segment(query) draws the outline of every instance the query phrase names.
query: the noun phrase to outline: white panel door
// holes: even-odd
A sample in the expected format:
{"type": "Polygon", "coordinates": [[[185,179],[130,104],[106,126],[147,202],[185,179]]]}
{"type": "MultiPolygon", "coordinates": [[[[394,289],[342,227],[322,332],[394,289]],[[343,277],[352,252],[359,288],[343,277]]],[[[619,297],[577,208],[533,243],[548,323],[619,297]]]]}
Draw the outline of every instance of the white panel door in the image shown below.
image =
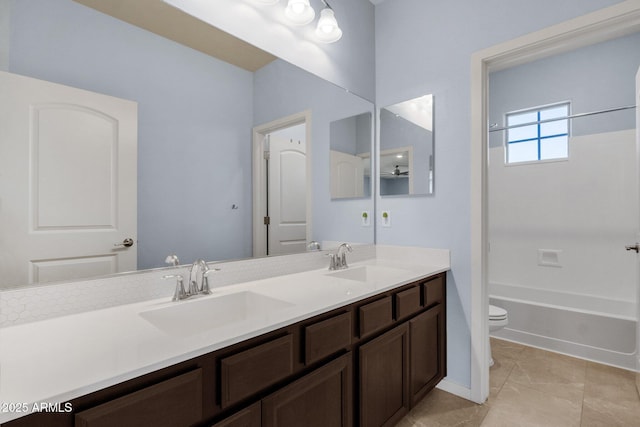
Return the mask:
{"type": "Polygon", "coordinates": [[[364,163],[362,158],[357,156],[333,150],[330,151],[331,191],[331,198],[339,198],[364,197],[364,163]]]}
{"type": "Polygon", "coordinates": [[[270,221],[268,236],[268,255],[306,252],[306,148],[304,143],[271,135],[269,146],[269,153],[268,205],[270,221]]]}
{"type": "Polygon", "coordinates": [[[0,71],[0,220],[0,287],[81,278],[137,269],[136,247],[114,246],[128,238],[136,242],[137,226],[137,106],[134,102],[0,71]]]}

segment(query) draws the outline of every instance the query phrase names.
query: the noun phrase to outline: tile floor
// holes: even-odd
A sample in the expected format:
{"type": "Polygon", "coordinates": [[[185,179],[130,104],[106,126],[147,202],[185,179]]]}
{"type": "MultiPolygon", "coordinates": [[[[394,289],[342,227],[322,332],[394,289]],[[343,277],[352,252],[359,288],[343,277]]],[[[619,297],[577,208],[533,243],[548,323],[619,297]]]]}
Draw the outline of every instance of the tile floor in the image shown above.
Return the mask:
{"type": "Polygon", "coordinates": [[[533,426],[548,427],[618,427],[640,427],[640,399],[635,387],[635,373],[505,341],[492,338],[492,349],[495,363],[490,372],[490,398],[481,406],[437,389],[420,402],[396,427],[438,427],[442,426],[523,427],[533,426]]]}

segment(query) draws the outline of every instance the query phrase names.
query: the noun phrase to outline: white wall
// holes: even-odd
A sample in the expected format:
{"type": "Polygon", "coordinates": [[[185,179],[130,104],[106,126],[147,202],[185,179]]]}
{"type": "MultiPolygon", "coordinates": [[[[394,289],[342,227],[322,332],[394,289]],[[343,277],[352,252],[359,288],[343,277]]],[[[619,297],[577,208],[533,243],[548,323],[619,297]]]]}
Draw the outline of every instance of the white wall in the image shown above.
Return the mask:
{"type": "Polygon", "coordinates": [[[435,197],[396,198],[378,200],[378,210],[392,210],[392,228],[377,228],[378,243],[401,244],[451,249],[452,270],[448,277],[448,379],[466,387],[470,386],[471,349],[470,344],[471,281],[470,228],[470,55],[476,51],[619,2],[615,0],[542,0],[534,2],[523,0],[449,1],[395,0],[376,5],[376,104],[381,107],[429,93],[435,94],[435,197]]]}
{"type": "Polygon", "coordinates": [[[504,165],[504,147],[490,148],[489,175],[489,233],[490,237],[489,268],[489,282],[553,291],[582,294],[620,301],[636,301],[636,257],[624,250],[624,246],[634,242],[637,225],[638,211],[637,200],[638,188],[635,160],[635,129],[621,131],[570,137],[570,160],[534,164],[504,165]],[[559,267],[538,265],[538,249],[559,250],[559,267]]]}
{"type": "Polygon", "coordinates": [[[342,0],[330,2],[340,26],[343,30],[343,36],[337,43],[325,44],[317,42],[314,36],[315,26],[322,7],[321,0],[309,1],[316,12],[316,18],[313,23],[302,27],[292,26],[286,22],[283,12],[286,2],[281,1],[275,5],[265,6],[251,0],[217,0],[213,1],[191,0],[167,0],[167,2],[239,38],[365,98],[373,101],[375,97],[374,68],[374,5],[367,0],[342,0]]]}

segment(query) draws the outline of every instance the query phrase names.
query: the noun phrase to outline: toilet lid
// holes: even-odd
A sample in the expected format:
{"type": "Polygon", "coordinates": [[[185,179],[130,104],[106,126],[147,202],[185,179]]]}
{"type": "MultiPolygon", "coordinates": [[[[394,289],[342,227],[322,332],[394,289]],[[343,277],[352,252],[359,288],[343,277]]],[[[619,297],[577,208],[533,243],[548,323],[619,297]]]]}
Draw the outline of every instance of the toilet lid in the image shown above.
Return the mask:
{"type": "Polygon", "coordinates": [[[489,319],[494,320],[499,320],[506,319],[507,317],[507,311],[502,308],[496,306],[490,305],[489,308],[489,319]]]}

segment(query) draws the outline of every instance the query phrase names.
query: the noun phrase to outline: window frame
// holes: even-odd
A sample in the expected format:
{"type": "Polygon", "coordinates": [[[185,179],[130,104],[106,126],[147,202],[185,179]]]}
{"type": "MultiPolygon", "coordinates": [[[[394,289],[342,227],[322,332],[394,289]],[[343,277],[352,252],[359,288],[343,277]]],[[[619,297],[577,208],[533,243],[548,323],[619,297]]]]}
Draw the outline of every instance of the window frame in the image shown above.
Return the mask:
{"type": "Polygon", "coordinates": [[[571,124],[571,120],[567,118],[567,132],[548,136],[541,136],[541,123],[536,124],[537,128],[537,137],[519,140],[509,141],[508,117],[514,115],[528,113],[536,113],[537,121],[539,122],[541,113],[546,110],[563,106],[567,106],[567,117],[571,116],[571,101],[568,100],[512,111],[505,113],[504,117],[504,121],[506,128],[504,134],[504,161],[506,166],[511,166],[531,164],[537,164],[551,162],[557,162],[568,161],[570,157],[569,139],[572,133],[571,124]],[[546,139],[556,138],[563,136],[567,136],[567,156],[558,158],[548,159],[541,159],[541,142],[546,139]],[[537,159],[515,162],[509,162],[509,148],[512,143],[530,142],[537,141],[537,159]]]}

